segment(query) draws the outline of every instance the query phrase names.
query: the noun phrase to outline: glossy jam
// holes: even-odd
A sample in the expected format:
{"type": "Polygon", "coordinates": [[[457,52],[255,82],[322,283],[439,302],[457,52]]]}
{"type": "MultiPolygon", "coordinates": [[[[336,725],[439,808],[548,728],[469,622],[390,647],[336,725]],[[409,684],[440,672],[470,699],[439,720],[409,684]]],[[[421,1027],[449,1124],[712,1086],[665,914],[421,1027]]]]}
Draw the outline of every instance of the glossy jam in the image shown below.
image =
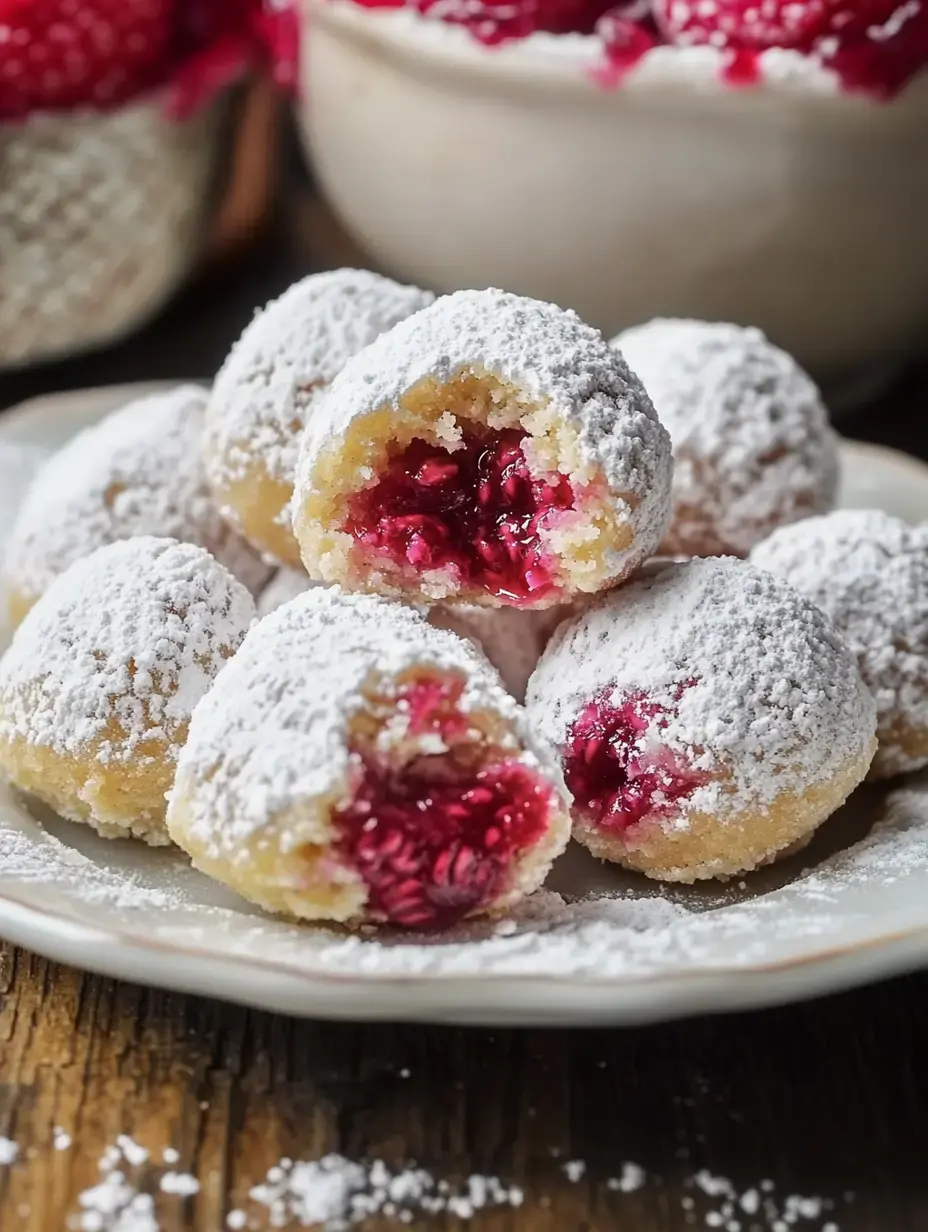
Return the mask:
{"type": "Polygon", "coordinates": [[[482,590],[513,606],[545,597],[556,587],[553,565],[542,544],[540,532],[556,516],[575,507],[569,479],[559,473],[539,479],[530,474],[522,448],[523,432],[509,430],[496,433],[471,433],[454,452],[417,439],[389,462],[375,485],[354,496],[345,527],[363,548],[366,561],[385,560],[402,569],[411,566],[418,572],[447,569],[463,588],[482,590]]]}
{"type": "Polygon", "coordinates": [[[669,711],[639,695],[631,695],[618,705],[608,700],[608,690],[587,704],[571,725],[564,762],[565,781],[584,820],[609,831],[624,832],[649,816],[666,816],[706,780],[702,775],[686,767],[679,755],[660,745],[659,733],[667,723],[669,711]]]}
{"type": "MultiPolygon", "coordinates": [[[[363,767],[352,802],[334,815],[340,837],[337,846],[341,858],[362,876],[369,890],[366,912],[375,918],[404,927],[443,930],[475,910],[488,906],[507,889],[513,863],[534,846],[547,831],[552,803],[552,788],[526,767],[512,760],[469,768],[450,753],[422,757],[398,771],[387,768],[369,750],[360,754],[363,767]]],[[[416,735],[434,733],[441,743],[455,741],[468,721],[454,708],[454,695],[461,687],[428,680],[411,686],[398,706],[416,735]]]]}

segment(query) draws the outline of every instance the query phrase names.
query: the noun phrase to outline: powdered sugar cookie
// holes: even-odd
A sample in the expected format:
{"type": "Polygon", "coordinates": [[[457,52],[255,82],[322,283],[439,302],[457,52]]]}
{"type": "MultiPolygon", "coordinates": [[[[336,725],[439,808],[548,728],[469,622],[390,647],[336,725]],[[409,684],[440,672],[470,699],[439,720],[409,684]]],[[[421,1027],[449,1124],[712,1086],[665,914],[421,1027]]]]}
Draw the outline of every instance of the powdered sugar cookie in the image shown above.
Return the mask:
{"type": "Polygon", "coordinates": [[[539,729],[559,751],[568,787],[574,798],[574,835],[596,855],[664,880],[688,882],[743,873],[804,842],[865,777],[875,751],[876,708],[845,642],[820,610],[785,584],[743,562],[725,558],[665,566],[602,599],[558,630],[528,685],[528,710],[539,729]]]}
{"type": "Polygon", "coordinates": [[[226,525],[213,504],[205,482],[201,461],[205,391],[195,386],[185,386],[134,401],[72,439],[42,467],[25,496],[6,547],[2,573],[11,619],[16,625],[52,582],[72,564],[107,544],[141,535],[155,535],[198,544],[212,553],[251,590],[260,588],[270,571],[245,542],[226,525]]]}
{"type": "Polygon", "coordinates": [[[261,550],[287,566],[300,567],[300,553],[291,531],[290,504],[300,439],[307,417],[321,394],[348,359],[397,322],[433,302],[431,293],[399,284],[369,271],[343,269],[312,275],[295,284],[254,319],[230,353],[214,385],[207,417],[207,468],[212,488],[226,518],[261,550]]]}
{"type": "Polygon", "coordinates": [[[264,908],[308,919],[386,922],[410,927],[439,928],[475,914],[501,911],[538,886],[570,834],[566,795],[557,767],[484,657],[462,638],[430,626],[417,611],[370,596],[346,596],[335,589],[313,588],[258,623],[212,691],[197,708],[171,796],[167,822],[173,839],[191,855],[196,866],[264,908]]]}
{"type": "Polygon", "coordinates": [[[668,555],[747,555],[752,546],[780,526],[833,508],[838,484],[837,441],[817,387],[792,358],[767,340],[760,330],[721,323],[659,319],[621,333],[613,342],[645,385],[672,440],[674,457],[673,517],[662,547],[668,555]]]}
{"type": "MultiPolygon", "coordinates": [[[[423,613],[431,624],[451,631],[474,642],[484,653],[499,673],[505,687],[519,701],[524,700],[526,683],[537,662],[551,633],[568,609],[554,609],[522,612],[516,609],[495,609],[456,605],[423,609],[423,613]]],[[[258,613],[262,618],[319,583],[312,582],[304,572],[282,568],[264,590],[257,601],[258,613]]]]}
{"type": "Polygon", "coordinates": [[[896,518],[875,510],[844,510],[781,529],[754,550],[751,559],[758,567],[771,571],[804,593],[829,615],[854,652],[861,672],[877,703],[879,748],[870,775],[882,779],[928,765],[928,526],[912,528],[896,518]]]}
{"type": "Polygon", "coordinates": [[[249,592],[202,547],[143,536],[107,546],[82,559],[56,579],[24,619],[0,663],[0,767],[14,784],[42,800],[68,819],[89,824],[106,837],[137,836],[156,846],[169,842],[164,825],[165,799],[194,706],[240,643],[256,612],[249,592]]]}
{"type": "Polygon", "coordinates": [[[303,442],[294,503],[294,527],[311,577],[426,603],[450,601],[489,606],[551,607],[579,593],[594,593],[624,578],[658,546],[669,512],[670,444],[642,387],[597,331],[553,305],[492,290],[456,292],[401,324],[347,364],[316,409],[303,442]]]}

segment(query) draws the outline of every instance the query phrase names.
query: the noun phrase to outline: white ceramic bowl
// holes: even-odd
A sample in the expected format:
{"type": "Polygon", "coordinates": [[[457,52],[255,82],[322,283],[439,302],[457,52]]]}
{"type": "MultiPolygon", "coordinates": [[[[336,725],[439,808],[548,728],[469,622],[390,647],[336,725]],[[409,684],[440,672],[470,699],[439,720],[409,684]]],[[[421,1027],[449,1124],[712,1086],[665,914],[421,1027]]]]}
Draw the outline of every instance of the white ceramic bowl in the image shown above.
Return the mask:
{"type": "Polygon", "coordinates": [[[424,20],[407,11],[366,10],[344,0],[307,0],[301,126],[322,186],[345,223],[385,269],[443,291],[463,286],[499,285],[573,307],[609,333],[661,313],[758,324],[825,382],[900,363],[928,343],[928,191],[928,73],[890,105],[841,94],[827,74],[791,52],[766,53],[767,84],[751,91],[732,91],[719,84],[717,51],[658,48],[617,89],[605,90],[593,82],[594,39],[535,36],[521,44],[487,51],[459,28],[424,20]]]}

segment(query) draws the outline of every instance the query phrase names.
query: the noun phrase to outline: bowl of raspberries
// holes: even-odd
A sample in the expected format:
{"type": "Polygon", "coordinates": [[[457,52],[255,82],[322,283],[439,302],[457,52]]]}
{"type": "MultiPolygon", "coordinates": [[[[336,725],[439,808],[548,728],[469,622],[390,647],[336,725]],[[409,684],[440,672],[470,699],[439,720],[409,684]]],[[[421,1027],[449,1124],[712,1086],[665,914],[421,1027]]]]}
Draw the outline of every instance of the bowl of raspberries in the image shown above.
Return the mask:
{"type": "Polygon", "coordinates": [[[928,343],[928,164],[923,156],[928,110],[928,0],[366,0],[303,0],[301,128],[320,181],[344,223],[385,269],[443,292],[458,286],[498,285],[573,307],[609,334],[658,315],[756,324],[810,369],[830,392],[893,369],[928,343]]]}
{"type": "MultiPolygon", "coordinates": [[[[221,221],[227,236],[235,231],[235,220],[221,214],[230,169],[242,161],[231,156],[233,133],[255,130],[255,113],[270,116],[266,92],[262,101],[256,70],[275,62],[283,78],[289,73],[284,23],[293,14],[268,8],[261,0],[0,0],[0,369],[56,358],[109,342],[143,322],[176,290],[209,244],[212,222],[221,221]],[[251,110],[253,123],[238,125],[251,110]]],[[[263,187],[254,183],[245,211],[259,211],[263,187]]]]}

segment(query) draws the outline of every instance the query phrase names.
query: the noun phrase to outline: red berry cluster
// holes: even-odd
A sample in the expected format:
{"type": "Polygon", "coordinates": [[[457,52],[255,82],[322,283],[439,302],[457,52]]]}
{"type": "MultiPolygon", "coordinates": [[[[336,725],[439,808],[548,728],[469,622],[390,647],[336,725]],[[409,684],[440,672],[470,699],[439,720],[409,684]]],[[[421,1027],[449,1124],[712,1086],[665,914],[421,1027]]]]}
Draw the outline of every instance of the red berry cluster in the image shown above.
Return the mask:
{"type": "Polygon", "coordinates": [[[723,51],[724,75],[731,85],[750,85],[761,79],[761,53],[774,48],[793,49],[814,58],[838,75],[847,89],[887,98],[897,94],[928,62],[928,0],[625,0],[617,5],[609,0],[356,0],[365,7],[413,7],[423,14],[466,27],[475,38],[490,46],[540,33],[597,33],[605,52],[605,67],[596,75],[604,85],[614,85],[655,45],[711,45],[723,51]]]}
{"type": "Polygon", "coordinates": [[[165,89],[171,109],[182,112],[210,98],[260,57],[274,57],[280,77],[289,82],[294,76],[297,18],[291,5],[269,0],[0,0],[0,121],[22,120],[35,112],[114,109],[156,89],[165,89]]]}

